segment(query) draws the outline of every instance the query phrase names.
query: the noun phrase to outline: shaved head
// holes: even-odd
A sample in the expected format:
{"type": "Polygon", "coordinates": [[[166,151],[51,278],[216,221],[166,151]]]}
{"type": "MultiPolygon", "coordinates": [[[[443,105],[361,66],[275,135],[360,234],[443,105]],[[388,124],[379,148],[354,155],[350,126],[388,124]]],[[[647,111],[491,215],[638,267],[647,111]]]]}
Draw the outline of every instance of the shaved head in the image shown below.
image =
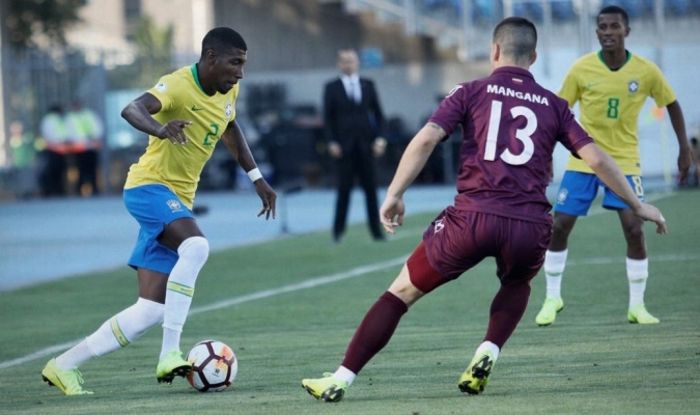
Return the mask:
{"type": "Polygon", "coordinates": [[[508,59],[514,62],[526,62],[530,60],[535,52],[537,41],[537,32],[533,23],[526,19],[521,17],[510,17],[501,21],[494,29],[492,42],[499,45],[501,54],[508,59]]]}

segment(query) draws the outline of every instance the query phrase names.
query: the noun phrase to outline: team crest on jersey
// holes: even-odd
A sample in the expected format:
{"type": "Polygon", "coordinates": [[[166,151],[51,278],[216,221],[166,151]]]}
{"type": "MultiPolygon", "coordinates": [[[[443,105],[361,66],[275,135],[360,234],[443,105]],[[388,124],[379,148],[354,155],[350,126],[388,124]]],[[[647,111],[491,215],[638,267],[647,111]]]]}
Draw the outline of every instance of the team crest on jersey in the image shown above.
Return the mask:
{"type": "Polygon", "coordinates": [[[434,233],[437,233],[443,230],[445,226],[444,221],[444,219],[439,219],[435,221],[434,226],[434,233]]]}
{"type": "Polygon", "coordinates": [[[226,118],[230,118],[232,114],[232,104],[229,102],[227,102],[224,109],[225,115],[226,118]]]}
{"type": "Polygon", "coordinates": [[[559,204],[563,204],[566,202],[568,195],[568,191],[566,188],[562,188],[558,194],[557,199],[557,203],[559,204]]]}
{"type": "Polygon", "coordinates": [[[174,212],[178,212],[182,210],[182,206],[180,202],[174,199],[171,199],[166,202],[168,206],[171,210],[174,214],[174,212]]]}
{"type": "Polygon", "coordinates": [[[628,84],[628,91],[631,93],[636,93],[639,89],[639,82],[636,80],[630,80],[628,84]]]}

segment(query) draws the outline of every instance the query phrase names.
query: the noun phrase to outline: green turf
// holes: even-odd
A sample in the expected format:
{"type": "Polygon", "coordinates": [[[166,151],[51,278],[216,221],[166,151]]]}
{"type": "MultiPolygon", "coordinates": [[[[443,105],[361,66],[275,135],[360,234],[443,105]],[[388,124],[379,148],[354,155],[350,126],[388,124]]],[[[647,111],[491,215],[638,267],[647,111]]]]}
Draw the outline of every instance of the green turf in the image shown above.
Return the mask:
{"type": "MultiPolygon", "coordinates": [[[[651,260],[647,299],[649,310],[663,321],[657,326],[630,325],[626,321],[627,289],[624,274],[624,243],[615,214],[607,213],[582,219],[573,233],[563,292],[567,307],[552,327],[537,328],[533,320],[544,296],[544,277],[536,277],[530,304],[521,324],[502,353],[483,396],[462,396],[455,383],[484,334],[490,300],[497,289],[492,259],[422,300],[405,317],[390,344],[366,367],[341,404],[324,404],[311,399],[300,387],[300,378],[317,376],[336,367],[360,318],[396,275],[399,265],[327,285],[283,294],[192,316],[183,335],[184,348],[204,338],[218,338],[235,348],[241,365],[234,387],[219,394],[200,394],[179,379],[171,386],[156,384],[154,373],[160,342],[160,329],[155,329],[126,349],[85,364],[82,371],[93,396],[67,398],[41,382],[39,373],[47,357],[0,370],[1,413],[48,414],[219,414],[223,413],[298,414],[506,414],[695,414],[700,406],[700,221],[697,216],[700,192],[684,192],[657,202],[670,222],[670,234],[663,238],[652,234],[652,225],[646,227],[651,260]]],[[[400,257],[410,252],[431,215],[410,217],[399,238],[385,243],[371,243],[365,227],[354,227],[342,245],[332,246],[326,233],[300,236],[213,254],[199,279],[193,307],[200,307],[218,301],[400,257]]],[[[126,269],[66,280],[0,295],[0,362],[84,336],[136,298],[134,273],[126,269]]]]}

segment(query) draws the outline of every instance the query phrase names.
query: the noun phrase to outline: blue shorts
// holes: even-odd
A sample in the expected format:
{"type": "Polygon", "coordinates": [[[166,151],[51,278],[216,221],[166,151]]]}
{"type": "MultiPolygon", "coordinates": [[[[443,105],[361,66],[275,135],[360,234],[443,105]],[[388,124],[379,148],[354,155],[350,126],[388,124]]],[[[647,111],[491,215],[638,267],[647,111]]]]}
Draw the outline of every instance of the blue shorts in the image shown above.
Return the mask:
{"type": "Polygon", "coordinates": [[[140,225],[139,235],[128,263],[134,269],[142,268],[169,275],[179,257],[177,252],[159,243],[158,238],[167,224],[177,219],[184,218],[194,218],[192,213],[167,186],[158,184],[150,184],[123,190],[123,196],[124,202],[127,209],[140,225]]]}
{"type": "MultiPolygon", "coordinates": [[[[600,186],[604,187],[603,207],[607,209],[618,210],[629,208],[629,206],[623,201],[611,190],[594,174],[571,171],[567,170],[563,177],[557,197],[554,211],[573,216],[586,216],[591,204],[596,197],[600,186]]],[[[644,193],[641,175],[637,176],[627,175],[626,179],[640,200],[644,201],[644,193]]]]}

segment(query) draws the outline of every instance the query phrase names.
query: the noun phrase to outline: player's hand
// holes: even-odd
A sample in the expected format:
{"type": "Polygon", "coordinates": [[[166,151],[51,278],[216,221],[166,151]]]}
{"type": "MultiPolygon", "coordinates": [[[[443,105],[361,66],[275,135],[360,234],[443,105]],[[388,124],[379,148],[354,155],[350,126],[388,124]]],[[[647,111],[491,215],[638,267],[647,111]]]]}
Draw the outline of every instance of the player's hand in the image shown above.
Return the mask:
{"type": "Polygon", "coordinates": [[[667,228],[666,221],[659,209],[652,205],[645,203],[641,203],[640,207],[635,210],[635,214],[639,217],[647,221],[651,221],[655,223],[657,227],[656,232],[663,235],[667,233],[667,228]]]}
{"type": "Polygon", "coordinates": [[[692,159],[692,155],[689,149],[688,148],[680,150],[677,162],[679,174],[679,184],[686,184],[688,173],[693,160],[692,159]]]}
{"type": "Polygon", "coordinates": [[[265,219],[268,220],[271,215],[274,220],[276,216],[276,194],[263,177],[254,182],[255,188],[257,193],[261,200],[263,205],[261,211],[256,215],[259,217],[265,214],[265,219]]]}
{"type": "Polygon", "coordinates": [[[387,195],[380,209],[380,220],[385,230],[390,234],[395,234],[395,228],[402,225],[405,212],[405,206],[402,198],[387,195]]]}
{"type": "Polygon", "coordinates": [[[330,142],[328,145],[328,151],[332,158],[338,159],[342,158],[343,154],[342,148],[339,143],[335,142],[330,142]]]}
{"type": "Polygon", "coordinates": [[[387,140],[382,137],[377,137],[374,141],[372,146],[372,150],[374,157],[380,157],[384,155],[386,150],[387,144],[387,140]]]}
{"type": "Polygon", "coordinates": [[[183,145],[187,143],[187,138],[184,132],[184,128],[191,124],[191,121],[181,120],[172,120],[162,126],[159,130],[157,136],[163,139],[168,139],[174,144],[179,144],[183,145]]]}

